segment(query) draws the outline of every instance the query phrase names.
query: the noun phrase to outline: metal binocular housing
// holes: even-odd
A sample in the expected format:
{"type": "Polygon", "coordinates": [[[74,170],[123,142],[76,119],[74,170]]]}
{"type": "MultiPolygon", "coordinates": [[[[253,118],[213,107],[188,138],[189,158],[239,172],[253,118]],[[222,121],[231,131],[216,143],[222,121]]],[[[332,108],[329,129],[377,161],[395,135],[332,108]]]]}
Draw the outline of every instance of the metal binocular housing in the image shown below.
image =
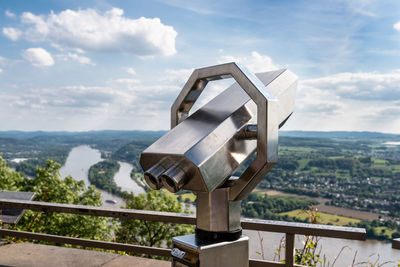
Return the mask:
{"type": "Polygon", "coordinates": [[[254,74],[244,67],[236,63],[229,63],[194,70],[172,106],[171,111],[171,130],[142,152],[140,160],[146,182],[153,189],[165,188],[174,193],[182,189],[189,190],[197,195],[197,234],[209,233],[215,237],[222,232],[222,239],[235,239],[241,233],[240,220],[240,201],[249,194],[277,162],[278,156],[278,130],[287,120],[293,112],[297,85],[297,76],[285,69],[254,74]],[[233,77],[236,82],[192,114],[188,113],[205,88],[208,82],[233,77]],[[239,177],[232,176],[239,167],[255,154],[255,158],[239,177]]]}

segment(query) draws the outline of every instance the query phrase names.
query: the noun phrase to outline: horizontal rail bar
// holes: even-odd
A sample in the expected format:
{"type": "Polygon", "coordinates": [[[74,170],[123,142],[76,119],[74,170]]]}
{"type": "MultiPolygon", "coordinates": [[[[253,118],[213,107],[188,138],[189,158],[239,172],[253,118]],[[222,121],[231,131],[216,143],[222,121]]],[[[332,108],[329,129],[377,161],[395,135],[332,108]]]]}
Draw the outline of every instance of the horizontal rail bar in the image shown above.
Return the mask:
{"type": "MultiPolygon", "coordinates": [[[[81,205],[64,204],[44,202],[21,200],[0,199],[0,207],[26,209],[43,212],[56,212],[95,216],[112,217],[126,219],[134,219],[172,223],[189,224],[196,225],[196,217],[192,214],[187,214],[167,212],[126,209],[119,208],[113,209],[81,205]]],[[[241,218],[241,224],[243,229],[263,231],[284,233],[304,235],[310,235],[343,239],[362,240],[366,240],[366,233],[365,229],[361,228],[345,227],[315,224],[299,223],[268,220],[241,218]]]]}
{"type": "Polygon", "coordinates": [[[366,230],[363,228],[359,228],[336,226],[318,224],[300,223],[280,221],[255,219],[243,218],[242,217],[241,222],[243,229],[263,231],[284,233],[302,235],[309,235],[335,238],[357,240],[366,240],[366,230]]]}
{"type": "Polygon", "coordinates": [[[249,267],[285,267],[285,263],[275,262],[271,261],[255,260],[250,260],[249,263],[249,267]]]}
{"type": "MultiPolygon", "coordinates": [[[[144,254],[160,256],[171,258],[171,249],[152,247],[142,246],[127,244],[112,242],[101,241],[86,239],[68,237],[46,234],[21,231],[4,229],[0,229],[0,236],[6,236],[34,240],[66,244],[75,245],[85,247],[97,248],[109,250],[122,251],[135,253],[140,254],[144,254]]],[[[249,267],[282,267],[285,265],[277,262],[249,259],[249,267]]]]}
{"type": "MultiPolygon", "coordinates": [[[[261,260],[255,260],[253,259],[249,261],[249,267],[285,267],[285,263],[271,261],[261,260]]],[[[297,267],[305,267],[307,266],[295,264],[292,266],[297,267]]]]}
{"type": "Polygon", "coordinates": [[[133,219],[162,222],[186,224],[196,224],[196,217],[191,214],[187,214],[168,212],[153,211],[129,209],[119,209],[121,208],[110,209],[99,207],[81,205],[65,204],[45,202],[3,199],[0,199],[0,207],[10,208],[27,209],[42,212],[50,212],[69,213],[74,214],[96,216],[111,217],[125,219],[133,219]]]}
{"type": "Polygon", "coordinates": [[[109,250],[123,251],[135,253],[140,254],[147,254],[167,257],[171,257],[171,251],[170,249],[150,247],[135,245],[112,242],[101,241],[95,240],[76,238],[45,234],[13,230],[4,229],[0,229],[0,236],[9,236],[19,238],[23,238],[48,242],[60,243],[80,246],[87,247],[97,248],[109,250]]]}
{"type": "Polygon", "coordinates": [[[400,249],[400,238],[396,238],[398,239],[393,239],[392,242],[392,248],[395,249],[400,249]]]}

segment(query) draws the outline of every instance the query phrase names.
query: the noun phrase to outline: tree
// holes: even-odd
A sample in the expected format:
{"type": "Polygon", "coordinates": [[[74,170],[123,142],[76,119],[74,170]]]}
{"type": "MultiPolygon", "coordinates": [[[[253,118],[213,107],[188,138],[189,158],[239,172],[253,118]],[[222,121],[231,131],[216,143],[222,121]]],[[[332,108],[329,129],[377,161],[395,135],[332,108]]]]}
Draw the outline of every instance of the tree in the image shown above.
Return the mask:
{"type": "Polygon", "coordinates": [[[117,161],[113,160],[105,160],[97,163],[91,166],[88,173],[88,178],[91,184],[95,185],[97,188],[105,190],[113,194],[122,195],[121,187],[118,187],[114,180],[114,176],[118,171],[121,165],[117,161]]]}
{"type": "MultiPolygon", "coordinates": [[[[170,246],[172,243],[172,237],[182,235],[193,233],[193,226],[166,223],[135,220],[120,220],[120,226],[116,233],[116,238],[118,242],[128,243],[132,243],[147,246],[160,246],[163,244],[170,246]]],[[[159,191],[151,190],[147,193],[136,196],[132,193],[124,195],[126,206],[125,208],[131,209],[148,210],[172,212],[183,212],[182,203],[177,201],[174,197],[161,190],[159,191]]]]}
{"type": "MultiPolygon", "coordinates": [[[[70,176],[62,180],[59,173],[60,165],[52,160],[48,160],[45,167],[37,167],[36,173],[36,177],[32,179],[26,179],[20,174],[7,167],[6,163],[0,158],[0,190],[25,191],[36,192],[35,200],[50,202],[99,206],[102,204],[100,193],[92,186],[86,188],[83,181],[76,181],[70,176]]],[[[111,227],[109,218],[58,213],[40,212],[34,212],[27,209],[16,227],[21,230],[59,235],[95,239],[100,240],[111,240],[111,227]]]]}
{"type": "Polygon", "coordinates": [[[7,167],[7,163],[3,160],[2,156],[0,154],[0,190],[17,191],[18,191],[22,188],[22,184],[24,179],[22,175],[12,170],[11,168],[7,167]]]}

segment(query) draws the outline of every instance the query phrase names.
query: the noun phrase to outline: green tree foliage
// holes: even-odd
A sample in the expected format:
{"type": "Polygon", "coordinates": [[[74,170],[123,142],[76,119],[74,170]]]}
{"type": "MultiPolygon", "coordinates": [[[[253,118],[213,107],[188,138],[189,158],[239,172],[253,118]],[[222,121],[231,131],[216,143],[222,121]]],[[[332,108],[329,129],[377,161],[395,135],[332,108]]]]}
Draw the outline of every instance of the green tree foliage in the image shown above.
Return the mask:
{"type": "Polygon", "coordinates": [[[22,175],[21,174],[14,171],[10,168],[9,167],[8,168],[6,163],[3,159],[1,155],[0,156],[0,190],[3,190],[16,191],[20,189],[22,185],[24,179],[22,175]]]}
{"type": "Polygon", "coordinates": [[[242,215],[246,217],[255,218],[269,219],[280,220],[289,220],[288,216],[282,216],[278,214],[280,213],[297,209],[309,209],[310,206],[318,204],[318,202],[314,200],[307,198],[297,198],[289,196],[269,196],[266,194],[264,194],[253,192],[242,202],[242,215]]]}
{"type": "Polygon", "coordinates": [[[151,144],[152,143],[143,142],[139,142],[135,141],[128,144],[120,148],[111,155],[112,159],[119,160],[120,160],[131,163],[134,166],[133,171],[140,171],[141,167],[139,163],[140,154],[147,146],[151,144]]]}
{"type": "MultiPolygon", "coordinates": [[[[160,246],[164,244],[170,246],[172,243],[172,237],[182,235],[193,233],[193,226],[166,223],[132,220],[120,220],[121,226],[116,232],[116,238],[118,242],[131,243],[148,246],[160,246]]],[[[135,197],[133,193],[124,195],[126,203],[126,208],[132,209],[161,211],[172,212],[183,212],[182,203],[177,201],[174,197],[169,195],[163,191],[156,191],[152,190],[145,194],[141,194],[135,197]]]]}
{"type": "MultiPolygon", "coordinates": [[[[36,192],[35,200],[49,202],[100,206],[102,202],[100,193],[92,186],[86,188],[83,181],[76,181],[70,176],[62,180],[59,173],[60,165],[52,160],[47,161],[46,166],[37,168],[36,173],[36,177],[32,179],[24,179],[20,174],[15,172],[7,166],[5,162],[0,158],[0,190],[25,191],[36,192]]],[[[59,235],[102,240],[111,240],[111,225],[108,218],[58,213],[44,212],[34,212],[27,209],[16,227],[21,230],[59,235]]]]}
{"type": "Polygon", "coordinates": [[[22,172],[22,173],[31,177],[34,177],[36,174],[36,170],[37,166],[45,166],[46,162],[46,160],[45,159],[41,160],[37,159],[28,159],[17,164],[15,168],[16,171],[18,172],[22,172]]]}
{"type": "Polygon", "coordinates": [[[101,161],[90,167],[88,175],[88,178],[91,184],[95,185],[96,187],[107,191],[113,194],[122,195],[121,188],[117,186],[114,180],[114,175],[119,171],[120,166],[118,162],[114,160],[105,160],[101,161]]]}

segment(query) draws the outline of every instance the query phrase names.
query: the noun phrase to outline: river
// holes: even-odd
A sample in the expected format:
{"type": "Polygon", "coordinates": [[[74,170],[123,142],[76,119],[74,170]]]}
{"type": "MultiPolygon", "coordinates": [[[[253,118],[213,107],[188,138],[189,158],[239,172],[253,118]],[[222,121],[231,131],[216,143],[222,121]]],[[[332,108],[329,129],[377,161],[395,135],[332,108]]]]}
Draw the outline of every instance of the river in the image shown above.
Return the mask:
{"type": "MultiPolygon", "coordinates": [[[[325,255],[331,264],[342,248],[346,246],[335,264],[336,267],[351,266],[355,251],[357,251],[357,257],[355,262],[368,261],[375,262],[379,253],[380,260],[377,263],[388,261],[396,261],[400,259],[400,250],[395,250],[391,248],[391,244],[379,241],[370,240],[366,241],[358,241],[328,238],[321,238],[320,245],[322,249],[321,256],[325,255]]],[[[94,164],[102,160],[100,152],[86,145],[84,145],[73,148],[69,154],[65,164],[60,170],[61,177],[63,178],[69,175],[79,180],[84,180],[87,185],[89,185],[88,176],[88,169],[94,164]]],[[[131,164],[119,161],[120,167],[114,178],[116,184],[124,190],[137,194],[145,191],[135,183],[130,177],[130,173],[133,168],[131,164]]],[[[272,260],[281,240],[283,235],[278,233],[260,232],[263,242],[265,259],[272,260]]],[[[261,256],[257,252],[261,253],[260,240],[257,231],[249,231],[247,230],[243,233],[250,237],[250,258],[261,259],[261,256]]],[[[103,206],[108,208],[119,207],[124,204],[121,198],[112,195],[102,190],[103,206]],[[115,204],[111,204],[104,201],[108,199],[113,199],[118,202],[115,204]]],[[[296,247],[301,248],[304,236],[296,236],[296,247]]],[[[397,264],[387,264],[383,266],[397,266],[397,264]]],[[[284,257],[284,249],[281,255],[284,257]]]]}
{"type": "Polygon", "coordinates": [[[69,175],[71,175],[74,179],[79,180],[84,180],[85,184],[89,185],[90,183],[88,179],[88,172],[90,167],[98,162],[102,160],[100,151],[94,149],[87,145],[82,145],[73,148],[70,152],[64,165],[60,170],[60,174],[62,179],[69,175]]]}
{"type": "Polygon", "coordinates": [[[132,192],[136,195],[141,193],[145,193],[145,190],[141,187],[134,181],[131,179],[130,174],[133,168],[134,167],[130,164],[125,162],[120,162],[119,160],[120,167],[119,171],[115,174],[114,179],[115,183],[120,187],[121,187],[122,191],[132,192]]]}
{"type": "MultiPolygon", "coordinates": [[[[70,174],[75,180],[83,180],[87,186],[90,184],[88,177],[88,172],[91,166],[102,160],[100,151],[92,148],[87,145],[82,145],[73,148],[70,152],[64,165],[60,170],[61,179],[63,179],[70,174]]],[[[137,185],[130,177],[130,173],[134,167],[131,164],[119,161],[120,167],[119,171],[115,174],[114,179],[117,185],[125,191],[132,192],[136,194],[145,193],[144,189],[137,185]]],[[[103,207],[119,207],[125,204],[122,199],[107,192],[101,190],[103,202],[103,207]],[[114,199],[117,203],[115,204],[105,202],[109,199],[114,199]]]]}

